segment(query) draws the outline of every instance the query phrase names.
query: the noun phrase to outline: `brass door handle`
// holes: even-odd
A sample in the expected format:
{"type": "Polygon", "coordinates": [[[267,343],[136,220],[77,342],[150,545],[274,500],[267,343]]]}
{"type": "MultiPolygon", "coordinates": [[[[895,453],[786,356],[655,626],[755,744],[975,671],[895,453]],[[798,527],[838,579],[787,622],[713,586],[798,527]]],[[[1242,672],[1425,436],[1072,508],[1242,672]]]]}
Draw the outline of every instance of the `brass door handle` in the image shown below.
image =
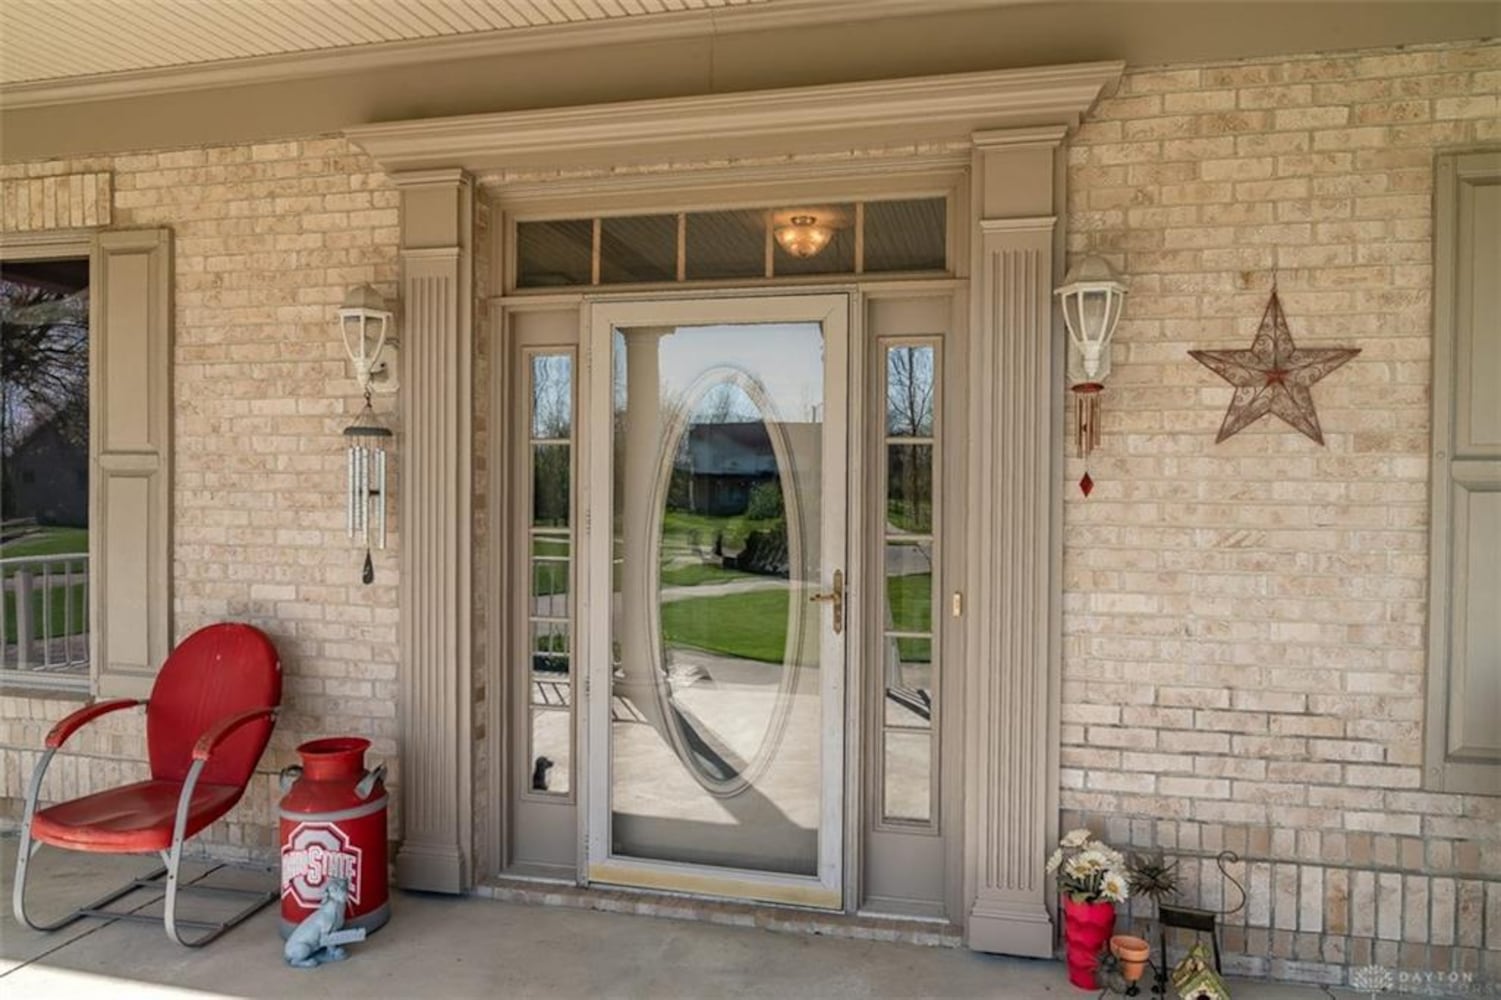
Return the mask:
{"type": "Polygon", "coordinates": [[[843,629],[844,609],[844,576],[842,570],[836,570],[833,575],[832,591],[828,593],[820,593],[809,596],[810,602],[832,604],[833,618],[832,624],[835,635],[841,634],[843,629]]]}

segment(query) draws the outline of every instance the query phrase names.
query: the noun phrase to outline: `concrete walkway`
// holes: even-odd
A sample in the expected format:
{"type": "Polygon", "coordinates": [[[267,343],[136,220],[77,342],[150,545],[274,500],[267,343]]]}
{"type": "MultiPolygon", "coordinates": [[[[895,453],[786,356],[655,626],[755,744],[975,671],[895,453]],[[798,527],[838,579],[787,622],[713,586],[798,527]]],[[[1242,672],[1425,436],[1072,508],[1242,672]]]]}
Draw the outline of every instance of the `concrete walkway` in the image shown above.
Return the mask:
{"type": "MultiPolygon", "coordinates": [[[[86,921],[48,935],[29,932],[14,921],[9,905],[17,839],[10,834],[0,841],[6,911],[0,929],[0,996],[8,1000],[84,997],[209,997],[506,998],[878,998],[941,997],[1065,998],[1093,996],[1069,987],[1061,963],[998,958],[957,950],[789,935],[754,929],[410,893],[396,893],[392,922],[362,945],[351,945],[349,960],[308,971],[287,968],[281,962],[274,907],[200,951],[170,944],[159,925],[86,921]]],[[[45,848],[37,857],[29,896],[43,914],[56,914],[97,896],[128,874],[143,871],[150,861],[69,854],[45,848]]],[[[1236,982],[1235,1000],[1353,1000],[1357,993],[1236,982]]]]}

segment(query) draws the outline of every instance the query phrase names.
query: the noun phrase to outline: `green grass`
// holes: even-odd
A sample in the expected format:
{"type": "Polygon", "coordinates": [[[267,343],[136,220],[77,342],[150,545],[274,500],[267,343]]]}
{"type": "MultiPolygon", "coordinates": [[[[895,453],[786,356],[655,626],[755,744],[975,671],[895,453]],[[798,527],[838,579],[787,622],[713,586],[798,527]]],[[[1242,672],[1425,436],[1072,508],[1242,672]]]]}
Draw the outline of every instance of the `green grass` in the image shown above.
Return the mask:
{"type": "Polygon", "coordinates": [[[669,511],[664,515],[662,533],[662,547],[664,554],[669,551],[693,551],[695,543],[706,554],[712,551],[716,537],[723,533],[723,548],[733,552],[742,548],[749,533],[756,530],[769,530],[780,523],[780,519],[754,519],[743,516],[716,516],[692,513],[687,511],[669,511]]]}
{"type": "Polygon", "coordinates": [[[892,498],[887,503],[887,519],[890,526],[904,533],[919,534],[931,534],[933,521],[933,512],[931,500],[923,500],[915,503],[892,498]]]}
{"type": "Polygon", "coordinates": [[[733,569],[728,569],[716,564],[708,563],[691,563],[663,568],[661,575],[661,583],[663,587],[676,586],[694,586],[750,579],[761,579],[757,575],[733,569]]]}
{"type": "MultiPolygon", "coordinates": [[[[32,639],[40,639],[47,636],[60,637],[66,634],[81,634],[87,631],[86,626],[85,589],[82,584],[76,584],[71,587],[60,585],[51,586],[50,606],[43,608],[44,595],[40,589],[33,593],[33,614],[32,639]],[[70,589],[72,607],[70,613],[66,605],[70,589]],[[64,633],[69,623],[72,627],[71,633],[64,633]]],[[[4,596],[4,636],[11,640],[16,634],[16,593],[6,592],[4,596]]]]}
{"type": "Polygon", "coordinates": [[[39,529],[15,540],[0,545],[0,558],[27,557],[75,553],[86,555],[88,550],[88,528],[79,528],[48,527],[39,529]]]}
{"type": "MultiPolygon", "coordinates": [[[[570,573],[570,564],[565,562],[545,562],[533,561],[531,565],[532,581],[532,595],[538,597],[548,596],[567,592],[570,573]]],[[[569,543],[566,539],[550,538],[542,536],[532,536],[532,552],[534,556],[567,556],[569,552],[569,543]]]]}
{"type": "Polygon", "coordinates": [[[713,597],[694,598],[667,602],[661,606],[661,623],[667,643],[692,647],[739,658],[771,663],[781,663],[785,652],[789,597],[786,590],[757,591],[713,597]]]}
{"type": "Polygon", "coordinates": [[[932,628],[932,575],[927,573],[887,577],[887,599],[891,608],[892,618],[889,628],[894,631],[909,632],[930,632],[932,628]]]}

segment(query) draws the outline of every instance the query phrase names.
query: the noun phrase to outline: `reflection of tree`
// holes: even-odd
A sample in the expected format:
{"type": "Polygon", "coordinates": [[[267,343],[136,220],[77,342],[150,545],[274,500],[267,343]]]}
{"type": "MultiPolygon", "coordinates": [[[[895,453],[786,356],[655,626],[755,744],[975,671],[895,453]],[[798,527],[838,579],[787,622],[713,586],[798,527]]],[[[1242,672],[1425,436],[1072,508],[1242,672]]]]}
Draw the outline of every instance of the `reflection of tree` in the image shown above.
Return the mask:
{"type": "Polygon", "coordinates": [[[571,357],[564,355],[540,355],[533,358],[532,407],[533,437],[544,439],[562,439],[570,436],[571,418],[571,357]]]}
{"type": "MultiPolygon", "coordinates": [[[[567,441],[571,436],[572,408],[572,383],[571,358],[566,355],[539,355],[532,359],[532,437],[541,441],[567,441]]],[[[533,520],[537,526],[567,526],[569,513],[570,447],[566,444],[537,443],[532,446],[533,476],[533,520]]]]}
{"type": "MultiPolygon", "coordinates": [[[[887,359],[887,433],[894,437],[925,437],[933,434],[934,378],[934,353],[931,347],[907,346],[890,348],[887,359]]],[[[931,449],[923,446],[897,445],[888,449],[888,516],[901,531],[923,531],[929,522],[923,514],[932,497],[932,474],[931,449]]]]}
{"type": "Polygon", "coordinates": [[[0,447],[8,460],[16,446],[37,428],[51,422],[65,441],[81,449],[87,449],[88,427],[88,289],[73,293],[0,279],[0,447]]]}
{"type": "Polygon", "coordinates": [[[32,429],[62,415],[66,422],[59,428],[72,443],[87,446],[87,412],[78,403],[86,401],[88,364],[87,292],[72,296],[6,281],[0,283],[0,383],[3,387],[3,443],[6,455],[32,429]]]}
{"type": "Polygon", "coordinates": [[[927,436],[931,434],[934,382],[933,349],[929,347],[892,347],[888,353],[887,410],[888,433],[893,436],[927,436]]]}

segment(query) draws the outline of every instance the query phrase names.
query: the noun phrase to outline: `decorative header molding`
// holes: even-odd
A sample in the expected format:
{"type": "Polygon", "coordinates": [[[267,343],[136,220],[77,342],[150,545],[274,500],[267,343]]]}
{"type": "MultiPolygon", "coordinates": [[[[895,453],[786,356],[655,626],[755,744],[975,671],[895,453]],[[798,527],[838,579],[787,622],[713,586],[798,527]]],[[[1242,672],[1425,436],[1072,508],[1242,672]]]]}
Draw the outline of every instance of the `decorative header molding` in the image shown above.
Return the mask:
{"type": "Polygon", "coordinates": [[[95,172],[7,180],[0,188],[0,232],[20,232],[89,227],[101,227],[110,225],[112,208],[112,175],[108,172],[95,172]]]}
{"type": "Polygon", "coordinates": [[[716,161],[730,165],[736,158],[968,140],[977,131],[1045,126],[1067,128],[1076,124],[1105,88],[1120,78],[1124,63],[1103,62],[720,95],[702,96],[364,125],[345,130],[345,135],[369,152],[387,172],[457,166],[477,174],[498,170],[574,170],[633,164],[716,161]]]}

